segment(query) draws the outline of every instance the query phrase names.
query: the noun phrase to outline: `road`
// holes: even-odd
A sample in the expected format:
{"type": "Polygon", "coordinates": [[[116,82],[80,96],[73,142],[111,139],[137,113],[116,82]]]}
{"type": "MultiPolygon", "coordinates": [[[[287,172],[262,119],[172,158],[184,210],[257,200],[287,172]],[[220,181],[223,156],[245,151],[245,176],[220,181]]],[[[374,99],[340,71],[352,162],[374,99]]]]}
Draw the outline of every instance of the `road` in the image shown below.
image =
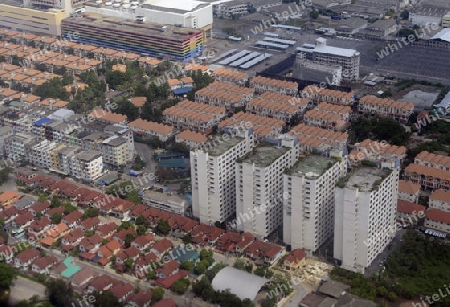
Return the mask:
{"type": "Polygon", "coordinates": [[[293,296],[282,306],[285,307],[298,307],[299,302],[307,295],[310,291],[305,288],[302,284],[295,284],[293,283],[292,287],[294,291],[293,296]]]}
{"type": "Polygon", "coordinates": [[[45,287],[41,284],[27,279],[19,276],[14,280],[14,284],[11,288],[11,292],[9,298],[9,304],[16,304],[22,300],[26,300],[30,299],[34,295],[38,295],[42,299],[46,299],[45,291],[45,287]]]}
{"type": "Polygon", "coordinates": [[[150,173],[154,174],[155,172],[155,163],[153,160],[153,151],[147,144],[135,142],[135,148],[136,152],[146,164],[145,168],[142,171],[145,173],[150,174],[150,173]]]}

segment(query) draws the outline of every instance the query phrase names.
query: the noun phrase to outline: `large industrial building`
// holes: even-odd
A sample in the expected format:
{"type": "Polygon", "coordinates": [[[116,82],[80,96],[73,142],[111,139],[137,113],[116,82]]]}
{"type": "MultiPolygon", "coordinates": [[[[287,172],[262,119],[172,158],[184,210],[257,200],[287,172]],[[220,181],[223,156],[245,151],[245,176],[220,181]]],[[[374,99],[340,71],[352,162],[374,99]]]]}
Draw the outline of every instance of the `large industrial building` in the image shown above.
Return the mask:
{"type": "Polygon", "coordinates": [[[146,22],[164,25],[171,25],[188,28],[199,29],[203,29],[205,34],[209,31],[211,36],[213,17],[212,4],[201,1],[187,1],[165,0],[147,0],[143,1],[117,0],[115,1],[108,1],[101,3],[88,2],[85,6],[86,13],[95,13],[110,17],[117,17],[122,19],[139,20],[146,22]]]}
{"type": "Polygon", "coordinates": [[[122,49],[126,51],[137,53],[146,53],[155,56],[165,57],[171,60],[186,61],[193,58],[202,53],[204,46],[204,33],[203,29],[184,28],[171,25],[165,25],[143,22],[136,20],[126,20],[115,17],[107,17],[99,14],[91,13],[85,13],[82,15],[70,17],[62,21],[62,31],[64,36],[74,32],[79,33],[79,41],[90,44],[117,49],[122,49]]]}
{"type": "Polygon", "coordinates": [[[343,177],[336,183],[335,196],[334,253],[334,257],[342,262],[341,267],[352,271],[363,272],[387,246],[396,235],[396,214],[398,194],[399,168],[381,168],[365,166],[359,166],[352,170],[347,176],[343,177]]]}
{"type": "Polygon", "coordinates": [[[67,15],[66,11],[63,9],[52,8],[54,9],[33,9],[21,6],[21,2],[12,0],[3,2],[0,5],[0,27],[8,28],[15,31],[28,32],[33,32],[46,35],[57,36],[61,36],[61,22],[67,15]]]}

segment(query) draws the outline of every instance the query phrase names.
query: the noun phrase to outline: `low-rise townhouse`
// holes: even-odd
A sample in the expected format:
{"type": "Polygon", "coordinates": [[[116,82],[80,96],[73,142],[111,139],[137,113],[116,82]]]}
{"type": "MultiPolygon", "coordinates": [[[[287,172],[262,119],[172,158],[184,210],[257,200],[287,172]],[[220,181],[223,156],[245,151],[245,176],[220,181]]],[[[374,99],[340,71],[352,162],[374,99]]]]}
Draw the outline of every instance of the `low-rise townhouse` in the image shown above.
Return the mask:
{"type": "Polygon", "coordinates": [[[354,163],[357,163],[363,160],[367,160],[372,162],[377,163],[382,167],[386,167],[390,168],[399,166],[402,162],[406,155],[406,146],[398,146],[389,144],[386,142],[379,142],[368,139],[363,141],[355,144],[354,149],[349,155],[349,160],[354,163]]]}
{"type": "Polygon", "coordinates": [[[173,247],[173,243],[169,240],[165,238],[162,239],[153,245],[153,246],[150,250],[150,252],[156,254],[158,258],[161,258],[166,252],[170,251],[173,247]]]}
{"type": "Polygon", "coordinates": [[[143,252],[146,249],[153,245],[155,241],[154,236],[151,234],[147,234],[140,236],[136,237],[134,241],[130,243],[132,244],[130,245],[136,247],[139,251],[143,252]]]}
{"type": "Polygon", "coordinates": [[[223,68],[221,68],[214,70],[211,74],[212,78],[217,81],[224,83],[228,83],[237,85],[244,86],[247,81],[248,81],[249,77],[247,73],[223,68]]]}
{"type": "Polygon", "coordinates": [[[397,202],[397,211],[396,218],[402,226],[412,225],[416,225],[419,221],[419,220],[425,216],[425,211],[426,207],[418,204],[399,199],[397,202]]]}
{"type": "Polygon", "coordinates": [[[197,245],[204,246],[208,244],[213,245],[215,245],[216,241],[225,233],[225,230],[212,226],[205,224],[201,223],[193,229],[190,233],[192,238],[192,242],[197,245]]]}
{"type": "Polygon", "coordinates": [[[95,253],[100,247],[103,240],[103,238],[97,234],[92,235],[94,236],[86,237],[82,238],[78,246],[79,251],[81,254],[86,253],[95,253]]]}
{"type": "Polygon", "coordinates": [[[385,117],[392,118],[402,123],[406,123],[411,115],[414,111],[414,104],[411,102],[402,102],[387,98],[379,98],[375,96],[368,95],[361,98],[360,99],[358,107],[358,111],[362,114],[371,115],[376,115],[380,117],[385,117]]]}
{"type": "Polygon", "coordinates": [[[23,269],[26,270],[33,262],[34,261],[40,257],[40,251],[36,249],[32,248],[30,249],[26,249],[17,255],[14,260],[14,266],[19,269],[23,269]]]}
{"type": "Polygon", "coordinates": [[[252,259],[256,260],[260,259],[267,263],[272,264],[280,258],[285,253],[285,249],[280,246],[276,245],[266,242],[256,240],[248,246],[245,250],[245,254],[252,259]]]}
{"type": "Polygon", "coordinates": [[[306,253],[301,249],[294,249],[283,259],[283,263],[282,264],[284,269],[288,271],[295,270],[303,266],[306,262],[306,253]]]}
{"type": "Polygon", "coordinates": [[[281,104],[278,102],[274,102],[257,98],[250,100],[246,105],[246,112],[248,113],[255,114],[266,117],[278,119],[283,121],[289,123],[294,116],[299,115],[301,111],[297,106],[288,104],[281,104]]]}
{"type": "Polygon", "coordinates": [[[158,278],[166,278],[172,275],[177,273],[179,270],[180,264],[175,261],[176,260],[171,259],[167,262],[166,262],[160,267],[156,270],[156,274],[158,278]]]}
{"type": "Polygon", "coordinates": [[[413,203],[417,203],[418,201],[421,186],[419,184],[404,180],[399,180],[398,195],[398,199],[401,200],[407,201],[413,203]]]}
{"type": "Polygon", "coordinates": [[[136,135],[141,137],[144,139],[150,139],[155,138],[163,142],[168,141],[173,136],[175,132],[175,128],[172,126],[162,124],[141,119],[137,119],[129,124],[128,125],[135,134],[136,135]]]}
{"type": "Polygon", "coordinates": [[[294,96],[298,94],[298,83],[290,81],[279,80],[260,76],[255,76],[257,77],[252,78],[250,82],[250,88],[254,88],[256,93],[262,93],[268,91],[287,95],[294,96]]]}
{"type": "Polygon", "coordinates": [[[208,137],[204,134],[198,132],[187,130],[185,130],[180,133],[176,135],[175,136],[175,142],[177,143],[184,144],[190,149],[194,149],[199,147],[206,143],[208,139],[208,137]]]}
{"type": "Polygon", "coordinates": [[[243,253],[246,248],[256,239],[251,233],[245,233],[241,234],[233,232],[227,232],[219,238],[216,242],[215,248],[221,252],[228,254],[238,254],[243,253]]]}
{"type": "Polygon", "coordinates": [[[329,103],[323,102],[318,105],[317,107],[312,110],[306,111],[303,118],[305,124],[318,127],[325,129],[330,130],[342,131],[346,129],[350,126],[350,120],[351,108],[347,106],[334,105],[329,103]]]}
{"type": "Polygon", "coordinates": [[[257,141],[263,139],[270,135],[277,135],[281,133],[286,124],[283,120],[261,116],[259,115],[241,112],[238,112],[231,117],[224,120],[219,123],[218,128],[225,131],[229,130],[238,129],[236,130],[243,129],[244,126],[248,126],[252,129],[257,141]]]}
{"type": "Polygon", "coordinates": [[[63,216],[61,221],[65,224],[66,224],[68,228],[73,228],[80,222],[83,215],[84,214],[79,211],[73,211],[67,215],[63,216]]]}
{"type": "Polygon", "coordinates": [[[310,100],[315,104],[319,104],[321,102],[326,102],[338,105],[349,106],[353,105],[355,101],[355,97],[354,93],[328,89],[329,88],[319,87],[315,85],[309,85],[304,88],[301,92],[301,97],[306,98],[310,100]]]}
{"type": "Polygon", "coordinates": [[[124,303],[130,295],[134,292],[134,288],[132,284],[130,283],[123,283],[113,287],[110,291],[113,296],[116,297],[119,303],[124,303]]]}
{"type": "Polygon", "coordinates": [[[46,274],[48,275],[50,270],[58,261],[56,257],[52,256],[46,256],[35,260],[32,264],[32,268],[31,266],[32,271],[38,274],[46,274]]]}
{"type": "Polygon", "coordinates": [[[198,131],[209,135],[212,131],[212,127],[218,124],[226,115],[226,111],[224,107],[212,106],[185,100],[180,102],[175,106],[173,106],[163,111],[163,123],[171,125],[180,130],[189,130],[198,131]]]}
{"type": "Polygon", "coordinates": [[[342,132],[324,129],[322,128],[310,126],[301,123],[291,129],[288,134],[293,137],[297,138],[301,151],[311,151],[314,149],[318,150],[322,152],[328,152],[335,156],[342,156],[346,153],[347,149],[348,135],[346,132],[342,132]]]}
{"type": "Polygon", "coordinates": [[[135,237],[136,233],[136,231],[132,228],[128,228],[130,229],[123,229],[115,234],[112,239],[117,241],[122,245],[124,245],[126,240],[127,235],[135,237]]]}
{"type": "Polygon", "coordinates": [[[129,295],[128,300],[128,305],[131,307],[150,307],[151,302],[152,294],[151,290],[141,290],[137,293],[133,293],[129,295]]]}
{"type": "Polygon", "coordinates": [[[441,169],[414,163],[412,163],[405,168],[404,179],[421,185],[422,189],[425,190],[432,191],[438,189],[450,189],[450,171],[446,171],[441,169]]]}

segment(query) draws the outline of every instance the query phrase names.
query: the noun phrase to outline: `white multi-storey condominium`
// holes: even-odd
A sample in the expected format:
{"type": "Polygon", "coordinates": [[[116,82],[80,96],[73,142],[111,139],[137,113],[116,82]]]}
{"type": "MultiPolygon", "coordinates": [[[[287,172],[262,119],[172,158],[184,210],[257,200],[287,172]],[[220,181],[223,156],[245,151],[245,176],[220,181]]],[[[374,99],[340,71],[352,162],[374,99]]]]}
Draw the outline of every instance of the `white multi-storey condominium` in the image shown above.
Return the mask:
{"type": "Polygon", "coordinates": [[[91,182],[100,177],[102,173],[103,164],[102,153],[98,151],[87,151],[76,154],[77,169],[77,173],[76,177],[86,182],[91,182]]]}
{"type": "Polygon", "coordinates": [[[327,44],[327,40],[321,37],[316,39],[316,44],[303,44],[302,46],[297,48],[298,51],[304,59],[310,61],[322,64],[327,64],[342,66],[342,79],[347,80],[359,80],[360,60],[360,52],[353,49],[347,49],[329,46],[327,44]]]}
{"type": "Polygon", "coordinates": [[[236,193],[235,174],[236,160],[253,149],[255,136],[252,129],[247,129],[237,134],[241,136],[226,134],[218,136],[194,151],[191,151],[190,156],[192,188],[192,205],[193,215],[198,218],[203,223],[210,224],[217,221],[222,222],[224,221],[236,212],[236,193]]]}
{"type": "Polygon", "coordinates": [[[335,198],[334,193],[335,185],[338,179],[346,174],[346,161],[341,158],[330,158],[320,155],[309,155],[300,158],[294,167],[287,169],[283,177],[283,190],[286,195],[291,195],[291,197],[283,199],[283,241],[294,249],[301,248],[313,252],[319,248],[325,242],[332,237],[334,229],[334,214],[335,198]]]}
{"type": "Polygon", "coordinates": [[[245,156],[244,159],[237,161],[236,168],[236,226],[238,230],[252,233],[254,236],[262,238],[266,237],[282,225],[283,215],[283,198],[289,197],[289,195],[283,195],[283,172],[287,167],[291,167],[296,158],[294,152],[295,148],[280,147],[276,147],[272,144],[261,144],[245,156]]]}
{"type": "Polygon", "coordinates": [[[395,218],[396,214],[399,174],[399,168],[379,168],[367,167],[358,167],[337,182],[335,192],[335,214],[334,237],[334,257],[342,261],[342,268],[354,271],[361,272],[370,265],[377,255],[383,251],[396,234],[395,218]]]}

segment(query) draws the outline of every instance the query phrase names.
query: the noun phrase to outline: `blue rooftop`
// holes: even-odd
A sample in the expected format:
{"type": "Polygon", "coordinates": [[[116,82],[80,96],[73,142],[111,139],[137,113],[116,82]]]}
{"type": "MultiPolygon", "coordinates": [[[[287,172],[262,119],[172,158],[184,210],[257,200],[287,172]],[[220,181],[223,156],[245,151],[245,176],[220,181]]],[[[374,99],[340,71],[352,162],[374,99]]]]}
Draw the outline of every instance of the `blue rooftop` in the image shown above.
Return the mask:
{"type": "Polygon", "coordinates": [[[52,120],[51,119],[46,117],[47,118],[43,118],[33,123],[33,125],[37,126],[39,127],[48,122],[52,120]]]}
{"type": "Polygon", "coordinates": [[[174,89],[173,91],[174,95],[180,95],[185,94],[192,90],[194,88],[190,87],[184,87],[182,88],[174,89]]]}

